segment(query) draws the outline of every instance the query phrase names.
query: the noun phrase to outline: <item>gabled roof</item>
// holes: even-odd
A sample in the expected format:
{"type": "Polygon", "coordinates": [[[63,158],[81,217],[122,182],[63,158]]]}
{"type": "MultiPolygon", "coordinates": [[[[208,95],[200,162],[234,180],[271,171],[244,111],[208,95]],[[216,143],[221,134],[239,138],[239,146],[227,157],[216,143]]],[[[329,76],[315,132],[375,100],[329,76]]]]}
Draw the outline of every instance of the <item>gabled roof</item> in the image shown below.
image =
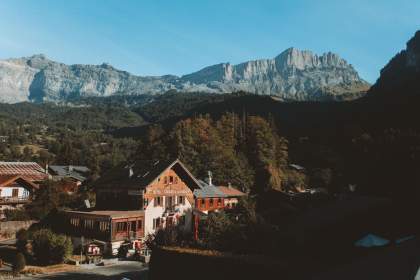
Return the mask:
{"type": "Polygon", "coordinates": [[[85,181],[86,179],[86,173],[90,172],[90,169],[84,166],[72,166],[74,165],[68,166],[56,165],[52,165],[50,166],[49,167],[50,171],[52,171],[53,175],[63,177],[67,177],[75,179],[81,182],[85,181]]]}
{"type": "Polygon", "coordinates": [[[226,197],[238,197],[245,196],[246,194],[230,186],[226,187],[227,186],[219,186],[218,188],[221,192],[225,194],[226,197]]]}
{"type": "Polygon", "coordinates": [[[7,175],[19,175],[30,181],[42,181],[48,179],[48,176],[45,171],[40,165],[35,162],[0,162],[0,176],[7,175]]]}
{"type": "Polygon", "coordinates": [[[17,175],[0,175],[0,187],[6,187],[13,183],[18,181],[33,189],[38,189],[38,185],[37,185],[21,176],[17,175]]]}
{"type": "Polygon", "coordinates": [[[226,197],[226,196],[223,192],[219,190],[219,188],[213,185],[209,185],[209,184],[199,179],[200,187],[199,189],[195,189],[193,193],[196,198],[213,198],[226,197]]]}
{"type": "Polygon", "coordinates": [[[199,187],[199,182],[182,163],[179,159],[174,160],[161,161],[151,161],[147,160],[137,161],[134,163],[121,165],[109,171],[97,181],[96,186],[99,189],[116,189],[120,188],[139,189],[143,189],[159,177],[166,169],[174,168],[175,172],[186,182],[188,186],[195,185],[194,189],[199,187]]]}

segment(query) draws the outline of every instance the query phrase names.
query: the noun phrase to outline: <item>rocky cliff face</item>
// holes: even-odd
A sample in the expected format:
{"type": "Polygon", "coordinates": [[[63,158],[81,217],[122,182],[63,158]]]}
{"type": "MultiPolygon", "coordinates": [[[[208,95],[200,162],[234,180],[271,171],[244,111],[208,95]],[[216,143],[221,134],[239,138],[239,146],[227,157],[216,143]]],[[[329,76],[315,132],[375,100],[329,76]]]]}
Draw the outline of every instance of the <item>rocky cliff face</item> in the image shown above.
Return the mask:
{"type": "Polygon", "coordinates": [[[97,65],[67,65],[49,60],[44,55],[37,55],[26,58],[12,59],[0,61],[0,102],[14,103],[24,101],[34,101],[38,102],[47,101],[59,102],[79,97],[96,96],[156,94],[160,94],[172,89],[190,92],[195,91],[217,93],[228,93],[238,91],[243,91],[257,94],[274,95],[286,100],[296,101],[353,99],[359,97],[362,92],[366,91],[369,85],[360,78],[354,68],[337,55],[330,53],[319,56],[307,51],[300,51],[294,48],[290,48],[273,59],[257,60],[235,65],[225,63],[207,67],[197,72],[180,77],[174,76],[143,77],[132,75],[127,72],[118,70],[107,64],[97,65]]]}
{"type": "Polygon", "coordinates": [[[360,92],[365,92],[369,86],[366,82],[362,80],[352,66],[335,54],[329,53],[318,56],[309,51],[300,51],[294,48],[290,48],[273,59],[251,61],[237,65],[223,64],[208,67],[194,73],[181,77],[182,84],[188,85],[187,91],[198,90],[204,90],[214,92],[231,92],[240,90],[257,94],[274,95],[287,100],[302,101],[332,99],[339,99],[345,95],[350,99],[352,93],[358,98],[360,92]]]}
{"type": "Polygon", "coordinates": [[[378,96],[386,98],[388,97],[393,98],[414,95],[418,96],[420,92],[420,31],[417,31],[414,37],[407,42],[407,48],[396,55],[390,61],[382,70],[379,78],[369,92],[369,96],[378,96]]]}

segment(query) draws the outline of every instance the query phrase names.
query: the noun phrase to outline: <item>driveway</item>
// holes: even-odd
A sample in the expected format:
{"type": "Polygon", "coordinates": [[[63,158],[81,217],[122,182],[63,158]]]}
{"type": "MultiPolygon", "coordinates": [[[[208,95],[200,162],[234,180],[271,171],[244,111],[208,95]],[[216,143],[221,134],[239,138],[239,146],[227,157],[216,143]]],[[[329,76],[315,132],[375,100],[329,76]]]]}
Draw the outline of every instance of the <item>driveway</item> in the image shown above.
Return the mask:
{"type": "Polygon", "coordinates": [[[82,268],[76,271],[45,275],[40,275],[29,277],[23,277],[19,279],[40,279],[63,280],[94,280],[98,279],[113,280],[120,280],[125,277],[131,280],[147,280],[148,268],[139,262],[134,262],[124,261],[117,264],[103,267],[97,266],[93,268],[82,268]]]}

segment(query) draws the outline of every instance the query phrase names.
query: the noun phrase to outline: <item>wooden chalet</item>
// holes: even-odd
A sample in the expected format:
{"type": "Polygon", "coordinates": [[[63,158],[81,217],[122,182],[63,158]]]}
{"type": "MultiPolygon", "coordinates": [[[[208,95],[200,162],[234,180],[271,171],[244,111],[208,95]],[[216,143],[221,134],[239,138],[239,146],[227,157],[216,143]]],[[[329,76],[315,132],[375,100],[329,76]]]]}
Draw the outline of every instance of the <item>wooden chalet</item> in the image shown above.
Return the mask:
{"type": "Polygon", "coordinates": [[[6,209],[14,209],[18,208],[31,201],[34,192],[38,189],[38,185],[23,177],[18,175],[0,175],[0,218],[4,218],[3,211],[6,209]]]}
{"type": "Polygon", "coordinates": [[[77,192],[80,186],[86,181],[88,176],[90,172],[89,168],[85,166],[78,166],[70,165],[66,166],[60,165],[52,165],[47,167],[48,172],[52,180],[60,182],[60,185],[65,192],[72,193],[77,192]]]}
{"type": "Polygon", "coordinates": [[[99,222],[114,217],[111,215],[118,215],[118,219],[111,219],[108,232],[99,234],[97,225],[89,229],[89,235],[99,240],[110,243],[108,247],[113,249],[124,242],[120,239],[135,241],[153,233],[160,228],[176,224],[182,227],[186,231],[191,231],[192,219],[192,210],[194,206],[194,190],[200,188],[200,184],[182,163],[178,160],[172,161],[138,161],[133,164],[123,165],[112,170],[98,180],[96,186],[96,205],[94,211],[66,211],[68,226],[79,219],[80,220],[88,218],[99,222]],[[127,218],[126,225],[121,225],[128,234],[118,235],[118,226],[112,227],[112,223],[119,223],[127,218]],[[137,228],[136,228],[132,219],[137,220],[137,228]],[[104,217],[103,213],[107,213],[112,216],[104,217]],[[134,234],[133,228],[140,230],[134,234]],[[138,227],[140,219],[142,223],[140,228],[138,227]],[[131,217],[136,212],[136,218],[131,217]],[[117,230],[113,233],[112,229],[117,230]]]}

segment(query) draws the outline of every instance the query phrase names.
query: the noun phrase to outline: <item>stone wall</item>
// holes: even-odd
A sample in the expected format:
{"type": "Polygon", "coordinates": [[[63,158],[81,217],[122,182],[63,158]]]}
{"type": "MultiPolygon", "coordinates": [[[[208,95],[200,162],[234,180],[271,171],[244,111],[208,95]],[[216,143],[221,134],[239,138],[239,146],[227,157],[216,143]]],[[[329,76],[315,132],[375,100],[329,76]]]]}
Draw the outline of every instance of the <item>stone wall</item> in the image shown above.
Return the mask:
{"type": "Polygon", "coordinates": [[[3,239],[14,238],[16,232],[21,229],[23,228],[27,229],[33,224],[37,222],[33,220],[28,220],[30,221],[12,221],[0,222],[0,240],[3,239]]]}

